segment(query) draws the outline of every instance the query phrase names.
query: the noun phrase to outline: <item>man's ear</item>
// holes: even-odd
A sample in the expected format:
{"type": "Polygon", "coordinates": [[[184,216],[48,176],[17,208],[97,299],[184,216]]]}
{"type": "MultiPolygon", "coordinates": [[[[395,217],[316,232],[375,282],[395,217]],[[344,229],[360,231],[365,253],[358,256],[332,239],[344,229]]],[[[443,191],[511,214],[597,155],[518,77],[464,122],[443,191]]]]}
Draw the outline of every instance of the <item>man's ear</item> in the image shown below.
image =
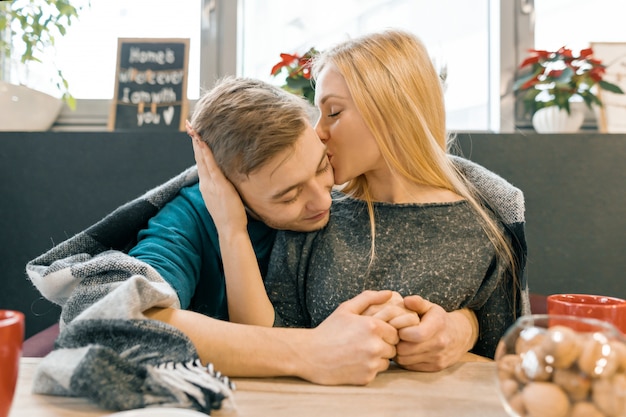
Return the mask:
{"type": "MultiPolygon", "coordinates": [[[[261,218],[250,208],[249,207],[244,200],[244,207],[247,214],[253,219],[261,221],[261,218]]],[[[243,199],[242,200],[243,202],[243,199]]]]}
{"type": "Polygon", "coordinates": [[[240,183],[229,179],[237,191],[244,206],[244,208],[247,214],[252,218],[256,220],[261,220],[260,216],[252,209],[246,200],[246,199],[240,189],[240,183]]]}

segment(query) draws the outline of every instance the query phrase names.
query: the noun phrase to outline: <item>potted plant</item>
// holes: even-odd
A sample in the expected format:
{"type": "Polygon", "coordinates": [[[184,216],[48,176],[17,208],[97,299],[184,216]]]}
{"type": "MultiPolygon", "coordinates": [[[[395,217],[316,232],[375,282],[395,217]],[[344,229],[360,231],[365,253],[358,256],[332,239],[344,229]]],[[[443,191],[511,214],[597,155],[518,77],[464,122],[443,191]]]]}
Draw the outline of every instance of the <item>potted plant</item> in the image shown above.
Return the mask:
{"type": "Polygon", "coordinates": [[[0,61],[2,65],[0,76],[0,102],[3,109],[0,124],[0,130],[48,130],[58,116],[64,101],[71,109],[75,109],[75,99],[70,93],[68,83],[60,69],[54,68],[50,76],[50,80],[59,92],[60,98],[54,97],[39,91],[33,90],[19,82],[20,78],[27,79],[29,68],[42,62],[43,54],[54,47],[57,38],[66,34],[68,28],[77,18],[83,7],[72,5],[72,0],[16,0],[0,2],[0,61]],[[22,128],[19,120],[26,115],[28,119],[22,128]]]}
{"type": "Polygon", "coordinates": [[[314,82],[311,76],[310,62],[313,57],[319,53],[313,46],[304,55],[280,53],[281,61],[274,65],[271,71],[271,75],[275,77],[286,71],[285,82],[281,87],[287,91],[301,96],[305,98],[312,104],[314,103],[315,90],[314,89],[314,82]]]}
{"type": "Polygon", "coordinates": [[[593,58],[593,48],[582,49],[578,55],[574,55],[572,51],[564,46],[555,51],[530,50],[530,55],[519,65],[520,75],[514,85],[514,91],[521,95],[526,112],[532,116],[533,125],[539,133],[568,132],[576,132],[582,124],[584,117],[584,102],[592,111],[594,106],[603,106],[597,95],[598,88],[618,94],[624,93],[618,86],[603,80],[606,68],[601,61],[593,58]]]}

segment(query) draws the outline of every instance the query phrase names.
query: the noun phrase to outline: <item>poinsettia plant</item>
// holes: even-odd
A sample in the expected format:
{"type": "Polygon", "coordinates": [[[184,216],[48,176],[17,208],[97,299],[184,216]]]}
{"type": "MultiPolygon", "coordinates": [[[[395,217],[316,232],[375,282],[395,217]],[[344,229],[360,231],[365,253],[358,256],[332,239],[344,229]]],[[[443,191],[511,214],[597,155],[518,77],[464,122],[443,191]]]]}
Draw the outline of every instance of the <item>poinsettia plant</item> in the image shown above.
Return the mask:
{"type": "Polygon", "coordinates": [[[520,65],[519,69],[523,70],[522,74],[516,81],[514,85],[514,91],[522,94],[526,112],[532,115],[542,107],[556,106],[570,113],[570,99],[577,97],[581,98],[590,109],[594,105],[603,106],[593,87],[602,89],[618,94],[624,94],[620,87],[604,80],[606,68],[600,60],[593,58],[593,48],[582,49],[578,55],[574,55],[572,51],[564,46],[555,51],[537,50],[533,49],[529,50],[530,54],[520,65]]]}
{"type": "Polygon", "coordinates": [[[296,53],[292,54],[280,53],[281,61],[274,65],[271,71],[271,75],[275,77],[286,73],[285,78],[285,82],[281,87],[287,91],[304,97],[313,105],[315,93],[314,86],[314,81],[311,77],[311,59],[319,53],[313,46],[307,52],[302,55],[296,53]]]}

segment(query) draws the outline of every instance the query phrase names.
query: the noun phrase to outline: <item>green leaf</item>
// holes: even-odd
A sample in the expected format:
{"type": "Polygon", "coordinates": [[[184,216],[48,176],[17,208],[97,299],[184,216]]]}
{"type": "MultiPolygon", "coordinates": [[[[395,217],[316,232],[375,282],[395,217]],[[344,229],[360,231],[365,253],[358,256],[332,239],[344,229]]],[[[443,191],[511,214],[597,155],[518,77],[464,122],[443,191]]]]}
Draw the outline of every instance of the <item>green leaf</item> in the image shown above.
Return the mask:
{"type": "Polygon", "coordinates": [[[524,75],[520,76],[515,82],[513,86],[513,90],[516,91],[520,90],[521,87],[527,82],[532,79],[537,78],[537,77],[543,70],[543,68],[539,66],[534,71],[524,75]]]}
{"type": "Polygon", "coordinates": [[[566,83],[570,82],[574,73],[574,72],[570,67],[566,67],[562,72],[561,75],[554,80],[555,82],[566,83]]]}
{"type": "Polygon", "coordinates": [[[618,86],[614,84],[613,84],[603,80],[599,81],[599,86],[604,90],[612,92],[616,94],[624,94],[624,91],[618,86]]]}
{"type": "MultiPolygon", "coordinates": [[[[0,31],[2,31],[6,30],[8,22],[7,16],[3,11],[0,15],[0,31]]],[[[4,2],[0,3],[1,4],[4,2]]]]}
{"type": "Polygon", "coordinates": [[[598,97],[589,91],[586,91],[580,94],[580,95],[589,109],[592,110],[594,104],[598,106],[602,107],[602,104],[598,97]]]}
{"type": "Polygon", "coordinates": [[[301,89],[309,87],[310,89],[312,81],[312,80],[301,77],[296,78],[288,77],[287,79],[286,77],[286,82],[289,87],[295,89],[301,89]]]}
{"type": "MultiPolygon", "coordinates": [[[[24,52],[17,56],[14,52],[15,59],[24,64],[33,62],[41,63],[39,56],[49,47],[54,47],[57,35],[64,36],[72,22],[71,18],[78,18],[80,12],[86,7],[91,7],[91,0],[78,0],[79,7],[75,7],[71,3],[77,4],[76,0],[24,0],[19,2],[4,1],[0,2],[0,30],[6,33],[8,29],[8,40],[0,36],[0,51],[10,58],[12,45],[11,38],[20,38],[25,44],[24,52]]],[[[50,81],[56,85],[68,105],[72,106],[71,100],[73,99],[69,93],[67,81],[60,71],[50,77],[50,81]]]]}

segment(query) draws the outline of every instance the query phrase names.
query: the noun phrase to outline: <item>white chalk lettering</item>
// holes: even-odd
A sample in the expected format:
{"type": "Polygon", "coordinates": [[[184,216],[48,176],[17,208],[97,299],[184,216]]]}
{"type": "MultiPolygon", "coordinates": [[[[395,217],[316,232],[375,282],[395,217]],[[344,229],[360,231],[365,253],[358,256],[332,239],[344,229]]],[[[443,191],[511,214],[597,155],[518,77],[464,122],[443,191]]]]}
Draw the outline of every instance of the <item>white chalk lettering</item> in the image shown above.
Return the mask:
{"type": "Polygon", "coordinates": [[[168,127],[171,123],[175,112],[175,110],[173,106],[169,106],[163,113],[163,116],[166,124],[168,127]]]}
{"type": "Polygon", "coordinates": [[[129,63],[156,63],[162,65],[167,64],[165,63],[171,64],[175,62],[175,54],[172,49],[168,48],[164,51],[148,51],[142,50],[138,47],[131,47],[129,55],[129,63]]]}
{"type": "Polygon", "coordinates": [[[122,102],[135,104],[144,103],[156,103],[156,104],[177,102],[177,98],[176,93],[173,89],[168,87],[156,92],[150,92],[143,90],[133,91],[129,88],[123,88],[123,96],[121,99],[122,102]]]}
{"type": "Polygon", "coordinates": [[[123,89],[123,95],[121,101],[125,103],[129,103],[130,101],[129,97],[130,89],[131,88],[126,87],[124,88],[123,89]]]}
{"type": "Polygon", "coordinates": [[[162,103],[175,102],[176,100],[176,94],[172,88],[164,88],[158,92],[152,93],[152,102],[157,103],[157,104],[162,103]]]}
{"type": "Polygon", "coordinates": [[[143,91],[135,91],[131,93],[130,97],[131,103],[136,104],[141,103],[139,102],[149,103],[151,99],[151,95],[149,92],[143,91]]]}
{"type": "Polygon", "coordinates": [[[142,126],[144,123],[147,124],[152,124],[159,125],[161,116],[157,113],[147,112],[143,112],[145,113],[138,113],[137,116],[137,122],[138,126],[142,126]]]}
{"type": "Polygon", "coordinates": [[[163,85],[167,84],[172,85],[178,85],[182,83],[184,78],[184,70],[158,71],[148,70],[144,71],[140,71],[132,67],[119,72],[119,79],[120,83],[130,83],[132,82],[140,85],[144,84],[157,85],[163,85]]]}

